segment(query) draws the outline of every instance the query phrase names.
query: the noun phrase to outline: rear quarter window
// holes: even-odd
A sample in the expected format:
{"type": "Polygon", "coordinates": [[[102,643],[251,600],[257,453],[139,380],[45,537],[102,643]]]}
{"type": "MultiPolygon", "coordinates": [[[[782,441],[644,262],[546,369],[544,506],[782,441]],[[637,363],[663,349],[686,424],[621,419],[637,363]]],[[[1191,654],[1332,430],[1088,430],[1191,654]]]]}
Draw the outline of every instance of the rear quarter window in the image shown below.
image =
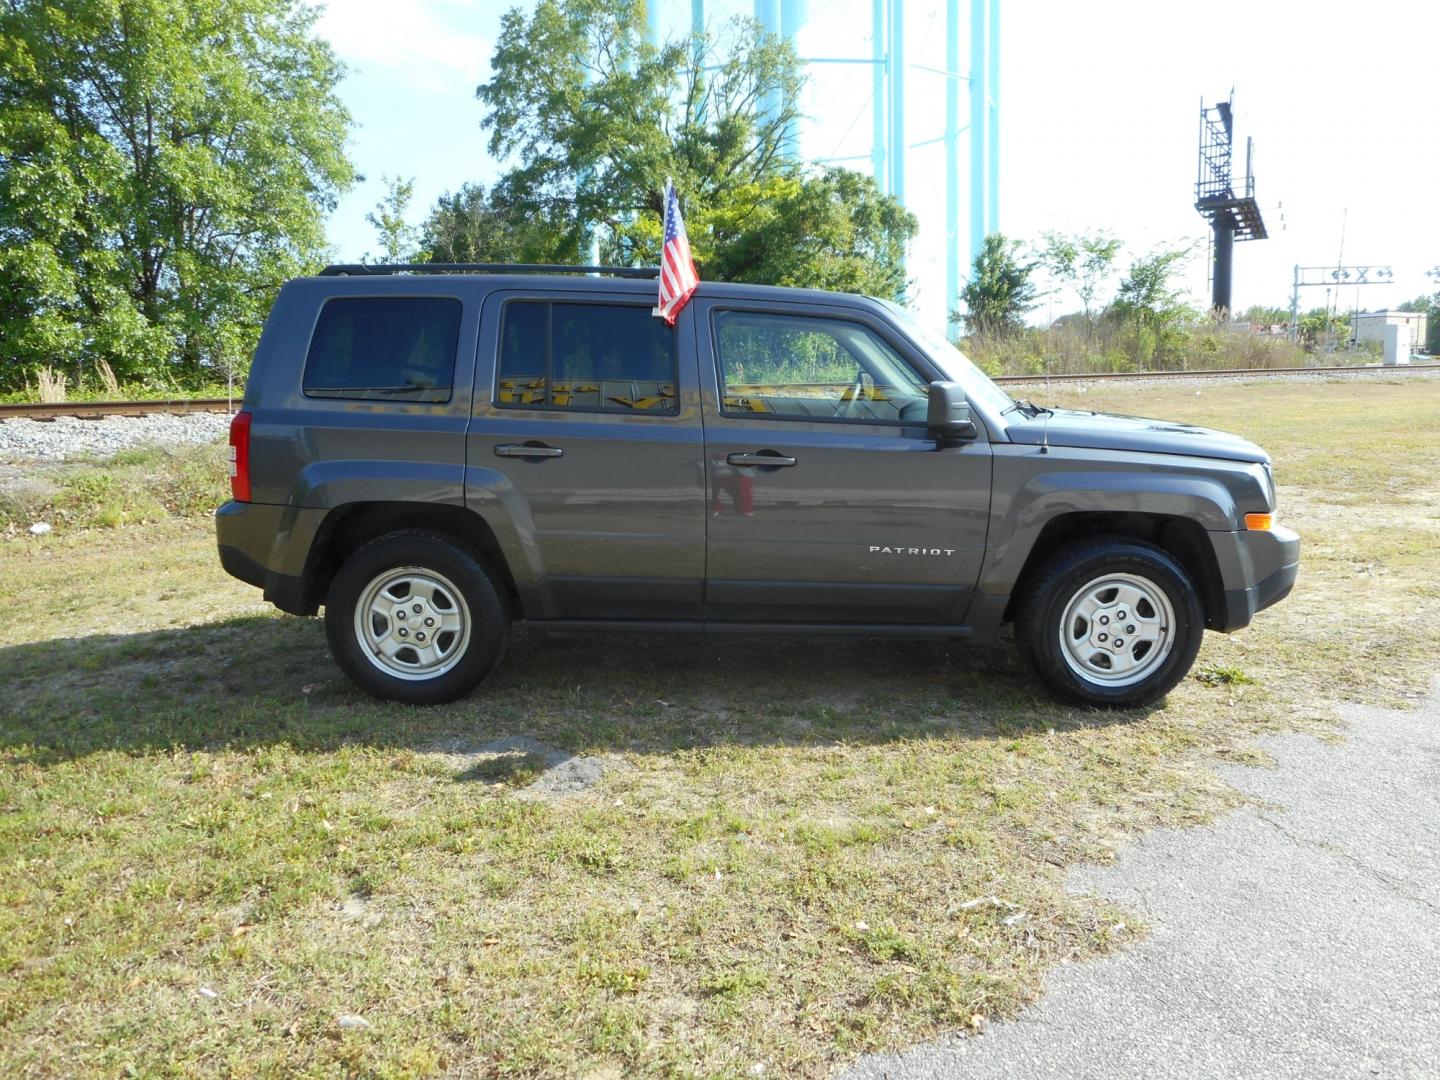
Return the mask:
{"type": "Polygon", "coordinates": [[[367,297],[328,299],[322,307],[308,348],[303,379],[304,394],[310,397],[421,402],[448,402],[451,397],[462,310],[460,299],[451,297],[367,297]]]}

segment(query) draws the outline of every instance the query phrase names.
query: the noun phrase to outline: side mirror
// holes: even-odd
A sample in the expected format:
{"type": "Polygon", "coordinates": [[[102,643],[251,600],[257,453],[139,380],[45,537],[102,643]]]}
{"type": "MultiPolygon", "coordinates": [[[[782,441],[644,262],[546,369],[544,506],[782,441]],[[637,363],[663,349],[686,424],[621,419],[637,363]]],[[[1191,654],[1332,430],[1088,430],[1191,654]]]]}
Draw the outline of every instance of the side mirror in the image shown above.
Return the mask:
{"type": "Polygon", "coordinates": [[[977,438],[978,430],[971,414],[971,409],[961,384],[953,382],[938,381],[930,383],[929,390],[927,424],[928,432],[939,441],[950,442],[977,438]]]}

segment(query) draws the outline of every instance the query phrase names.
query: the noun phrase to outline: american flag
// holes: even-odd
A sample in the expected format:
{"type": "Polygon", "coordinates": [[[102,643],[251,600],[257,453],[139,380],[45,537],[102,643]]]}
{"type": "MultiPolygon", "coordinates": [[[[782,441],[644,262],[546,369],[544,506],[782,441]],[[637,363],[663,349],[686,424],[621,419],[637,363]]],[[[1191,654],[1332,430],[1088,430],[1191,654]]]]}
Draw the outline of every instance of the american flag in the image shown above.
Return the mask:
{"type": "Polygon", "coordinates": [[[699,280],[693,261],[673,182],[667,179],[663,244],[659,280],[659,301],[655,313],[673,326],[681,310],[698,285],[699,280]]]}

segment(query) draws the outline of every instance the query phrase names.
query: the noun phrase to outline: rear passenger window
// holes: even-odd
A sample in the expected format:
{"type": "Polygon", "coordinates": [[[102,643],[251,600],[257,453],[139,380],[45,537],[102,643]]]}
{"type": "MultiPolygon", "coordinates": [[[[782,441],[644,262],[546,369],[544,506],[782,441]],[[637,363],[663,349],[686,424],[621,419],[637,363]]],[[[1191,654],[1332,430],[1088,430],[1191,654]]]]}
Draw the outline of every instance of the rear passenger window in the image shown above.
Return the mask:
{"type": "Polygon", "coordinates": [[[501,407],[563,409],[590,411],[677,413],[676,391],[677,362],[674,330],[643,306],[511,301],[503,308],[496,400],[501,407]]]}
{"type": "Polygon", "coordinates": [[[330,298],[322,307],[307,355],[303,385],[306,396],[314,397],[421,402],[447,402],[451,397],[462,307],[457,298],[411,297],[330,298]]]}

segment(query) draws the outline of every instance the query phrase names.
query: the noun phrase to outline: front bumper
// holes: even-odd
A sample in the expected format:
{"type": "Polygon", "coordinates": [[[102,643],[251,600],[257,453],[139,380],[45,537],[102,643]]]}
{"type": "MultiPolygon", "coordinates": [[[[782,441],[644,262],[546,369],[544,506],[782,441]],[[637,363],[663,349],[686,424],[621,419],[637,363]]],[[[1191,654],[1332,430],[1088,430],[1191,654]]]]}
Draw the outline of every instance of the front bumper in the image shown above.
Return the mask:
{"type": "Polygon", "coordinates": [[[215,514],[218,551],[222,567],[232,576],[263,590],[265,599],[287,613],[312,616],[318,609],[318,599],[310,595],[306,570],[307,562],[315,536],[325,515],[325,510],[232,501],[221,506],[215,514]]]}
{"type": "Polygon", "coordinates": [[[1299,566],[1300,539],[1294,531],[1280,526],[1270,530],[1217,533],[1210,534],[1224,586],[1222,623],[1211,628],[1226,631],[1236,630],[1248,625],[1256,613],[1284,599],[1291,591],[1297,578],[1299,566]]]}

